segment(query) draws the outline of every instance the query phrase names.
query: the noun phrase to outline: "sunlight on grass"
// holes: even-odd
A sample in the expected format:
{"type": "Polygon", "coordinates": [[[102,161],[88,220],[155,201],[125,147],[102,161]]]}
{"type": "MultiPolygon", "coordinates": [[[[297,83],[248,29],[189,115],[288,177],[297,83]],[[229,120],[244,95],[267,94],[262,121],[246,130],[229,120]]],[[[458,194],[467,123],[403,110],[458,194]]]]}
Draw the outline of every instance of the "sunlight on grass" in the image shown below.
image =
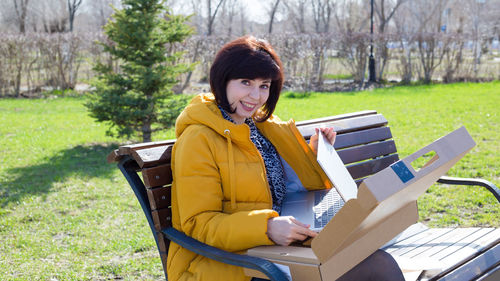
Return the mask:
{"type": "MultiPolygon", "coordinates": [[[[105,162],[106,154],[129,140],[105,137],[106,125],[94,122],[88,115],[81,98],[66,97],[55,99],[31,100],[0,99],[0,141],[1,145],[0,174],[0,268],[3,280],[158,280],[164,278],[162,267],[153,237],[135,196],[116,166],[105,162]]],[[[388,119],[399,153],[403,157],[459,126],[465,125],[477,143],[476,147],[448,172],[452,176],[485,178],[500,186],[499,126],[500,82],[480,84],[461,84],[390,88],[371,91],[346,93],[313,93],[309,95],[283,94],[275,113],[283,120],[293,118],[297,121],[369,109],[377,110],[388,119]]],[[[463,187],[435,185],[419,199],[420,218],[424,223],[435,226],[500,226],[500,206],[489,193],[478,187],[463,187]]],[[[155,136],[155,140],[170,139],[174,137],[173,129],[155,136]]]]}

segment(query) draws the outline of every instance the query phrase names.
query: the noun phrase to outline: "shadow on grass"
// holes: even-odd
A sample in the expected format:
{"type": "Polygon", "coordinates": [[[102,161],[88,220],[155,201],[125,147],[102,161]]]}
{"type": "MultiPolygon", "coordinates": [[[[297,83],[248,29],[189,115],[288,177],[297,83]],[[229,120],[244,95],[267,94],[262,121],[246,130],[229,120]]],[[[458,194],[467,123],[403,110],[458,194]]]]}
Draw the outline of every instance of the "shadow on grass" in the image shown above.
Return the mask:
{"type": "Polygon", "coordinates": [[[70,177],[74,177],[86,179],[91,178],[107,178],[116,170],[116,166],[106,162],[106,157],[112,150],[117,148],[118,144],[93,144],[91,145],[80,145],[64,150],[62,150],[52,156],[47,158],[41,163],[36,165],[23,167],[18,167],[7,170],[7,179],[0,183],[0,207],[4,207],[11,203],[15,203],[21,201],[24,197],[32,195],[42,195],[50,192],[54,183],[63,182],[70,177]]]}

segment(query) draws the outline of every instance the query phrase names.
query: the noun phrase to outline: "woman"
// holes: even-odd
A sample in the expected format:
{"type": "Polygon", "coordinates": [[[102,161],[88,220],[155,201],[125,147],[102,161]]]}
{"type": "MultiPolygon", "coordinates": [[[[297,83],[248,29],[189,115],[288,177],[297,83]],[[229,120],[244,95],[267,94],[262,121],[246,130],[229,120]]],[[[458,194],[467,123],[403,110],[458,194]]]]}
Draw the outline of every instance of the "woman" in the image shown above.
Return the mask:
{"type": "MultiPolygon", "coordinates": [[[[242,37],[227,44],[218,52],[210,71],[211,93],[196,96],[177,119],[176,128],[177,140],[172,153],[173,186],[172,193],[172,214],[174,227],[192,237],[210,245],[232,252],[242,251],[260,245],[286,245],[317,234],[293,217],[279,217],[281,202],[288,188],[296,182],[310,190],[329,188],[333,187],[316,161],[316,153],[319,128],[307,145],[292,121],[282,122],[273,114],[283,83],[283,70],[281,62],[269,43],[252,37],[242,37]]],[[[251,280],[243,274],[242,268],[217,262],[195,254],[171,242],[167,264],[169,280],[251,280]]],[[[332,128],[320,128],[331,144],[335,139],[335,133],[332,128]]]]}

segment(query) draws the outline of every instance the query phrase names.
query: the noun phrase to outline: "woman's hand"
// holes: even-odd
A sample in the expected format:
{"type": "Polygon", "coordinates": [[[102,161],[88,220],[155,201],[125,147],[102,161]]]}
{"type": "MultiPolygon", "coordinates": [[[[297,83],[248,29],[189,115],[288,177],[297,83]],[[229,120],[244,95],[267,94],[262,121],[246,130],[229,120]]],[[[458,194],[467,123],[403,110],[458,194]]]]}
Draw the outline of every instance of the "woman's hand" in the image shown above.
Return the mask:
{"type": "Polygon", "coordinates": [[[270,239],[277,244],[283,246],[291,245],[290,244],[295,241],[302,241],[309,237],[316,237],[317,233],[309,229],[310,225],[303,224],[291,216],[280,216],[268,220],[268,229],[267,234],[270,239]]]}
{"type": "Polygon", "coordinates": [[[334,144],[336,136],[336,133],[333,128],[329,127],[331,128],[315,128],[315,133],[314,135],[310,137],[309,145],[313,151],[313,152],[317,154],[319,134],[320,129],[321,131],[326,137],[332,146],[334,144]]]}

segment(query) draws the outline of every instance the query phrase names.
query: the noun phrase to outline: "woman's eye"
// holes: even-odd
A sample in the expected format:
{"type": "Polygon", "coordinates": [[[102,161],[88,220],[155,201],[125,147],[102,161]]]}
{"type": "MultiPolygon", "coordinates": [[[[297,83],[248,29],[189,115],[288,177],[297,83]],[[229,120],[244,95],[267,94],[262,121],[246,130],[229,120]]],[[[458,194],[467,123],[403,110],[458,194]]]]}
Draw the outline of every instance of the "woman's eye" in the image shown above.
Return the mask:
{"type": "Polygon", "coordinates": [[[269,85],[265,84],[260,86],[262,87],[260,88],[265,89],[269,89],[269,85]]]}
{"type": "Polygon", "coordinates": [[[248,85],[246,86],[250,85],[250,81],[248,80],[243,80],[240,82],[244,85],[248,85]]]}

